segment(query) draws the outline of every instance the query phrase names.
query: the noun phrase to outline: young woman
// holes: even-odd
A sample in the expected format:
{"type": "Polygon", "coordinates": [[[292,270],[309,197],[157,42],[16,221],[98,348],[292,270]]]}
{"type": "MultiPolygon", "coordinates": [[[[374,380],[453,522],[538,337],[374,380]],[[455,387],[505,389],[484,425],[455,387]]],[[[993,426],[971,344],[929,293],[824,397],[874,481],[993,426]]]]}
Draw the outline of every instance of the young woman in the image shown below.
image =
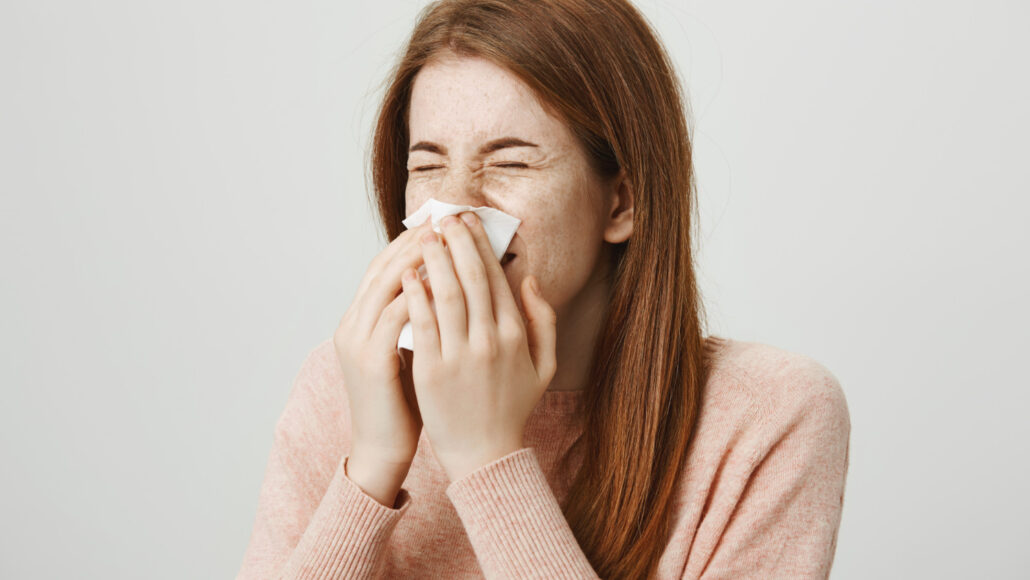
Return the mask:
{"type": "Polygon", "coordinates": [[[693,269],[692,236],[694,197],[690,142],[679,83],[667,55],[644,18],[625,0],[444,0],[425,8],[388,88],[374,135],[373,169],[379,213],[390,242],[370,265],[334,336],[315,347],[304,363],[278,422],[252,534],[238,578],[826,578],[833,560],[848,464],[849,414],[841,386],[827,369],[809,357],[763,344],[703,336],[703,313],[693,269]],[[435,233],[425,225],[406,231],[401,221],[431,198],[456,204],[497,208],[522,220],[503,264],[494,256],[475,213],[465,212],[435,233]],[[415,350],[396,351],[401,327],[412,322],[415,350]],[[421,281],[414,270],[424,264],[429,278],[421,281]]]}

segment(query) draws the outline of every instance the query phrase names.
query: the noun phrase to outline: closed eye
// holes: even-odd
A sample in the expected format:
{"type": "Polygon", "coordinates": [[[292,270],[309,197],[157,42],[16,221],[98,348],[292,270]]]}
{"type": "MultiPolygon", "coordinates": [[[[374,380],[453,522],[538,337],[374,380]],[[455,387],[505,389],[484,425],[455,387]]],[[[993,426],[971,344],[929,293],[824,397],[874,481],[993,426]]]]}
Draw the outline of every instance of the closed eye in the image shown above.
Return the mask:
{"type": "MultiPolygon", "coordinates": [[[[510,168],[525,168],[529,167],[526,164],[517,162],[513,162],[511,163],[502,163],[494,164],[493,167],[510,168]]],[[[424,166],[412,169],[411,171],[420,172],[428,171],[434,169],[442,167],[443,166],[424,166]]]]}

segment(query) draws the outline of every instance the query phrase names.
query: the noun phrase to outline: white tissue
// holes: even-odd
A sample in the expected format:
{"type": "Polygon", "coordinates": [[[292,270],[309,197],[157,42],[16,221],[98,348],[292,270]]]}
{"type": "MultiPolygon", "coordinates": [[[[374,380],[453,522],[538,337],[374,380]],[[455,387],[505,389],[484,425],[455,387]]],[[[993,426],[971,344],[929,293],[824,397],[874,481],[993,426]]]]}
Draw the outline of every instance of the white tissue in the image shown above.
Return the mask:
{"type": "MultiPolygon", "coordinates": [[[[520,224],[521,220],[494,208],[451,204],[430,198],[415,212],[402,222],[408,230],[423,224],[428,219],[432,219],[432,229],[438,233],[442,233],[439,222],[444,217],[470,210],[479,217],[489,240],[495,257],[500,260],[503,256],[520,224]]],[[[410,322],[406,322],[401,331],[397,345],[398,355],[403,347],[413,352],[413,336],[410,322]]],[[[428,279],[424,263],[418,270],[421,279],[428,279]]],[[[435,313],[435,307],[431,301],[431,306],[435,313]]]]}

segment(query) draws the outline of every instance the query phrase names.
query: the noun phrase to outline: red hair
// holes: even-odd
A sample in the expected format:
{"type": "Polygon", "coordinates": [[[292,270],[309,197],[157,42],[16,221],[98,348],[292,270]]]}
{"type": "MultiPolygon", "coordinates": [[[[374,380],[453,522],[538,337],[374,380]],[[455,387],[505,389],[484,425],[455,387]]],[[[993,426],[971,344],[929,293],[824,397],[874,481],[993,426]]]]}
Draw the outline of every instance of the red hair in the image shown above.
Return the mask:
{"type": "Polygon", "coordinates": [[[695,278],[692,241],[696,196],[685,104],[673,64],[646,19],[626,0],[441,0],[423,8],[404,53],[392,71],[373,136],[372,165],[376,208],[389,241],[404,231],[409,102],[415,75],[433,56],[446,51],[485,58],[513,72],[571,128],[598,175],[607,179],[624,170],[634,196],[634,228],[630,239],[612,248],[612,292],[596,347],[581,410],[585,428],[572,449],[582,459],[562,509],[584,553],[600,577],[641,579],[652,576],[668,541],[673,499],[694,433],[713,346],[719,339],[703,340],[704,313],[695,278]]]}

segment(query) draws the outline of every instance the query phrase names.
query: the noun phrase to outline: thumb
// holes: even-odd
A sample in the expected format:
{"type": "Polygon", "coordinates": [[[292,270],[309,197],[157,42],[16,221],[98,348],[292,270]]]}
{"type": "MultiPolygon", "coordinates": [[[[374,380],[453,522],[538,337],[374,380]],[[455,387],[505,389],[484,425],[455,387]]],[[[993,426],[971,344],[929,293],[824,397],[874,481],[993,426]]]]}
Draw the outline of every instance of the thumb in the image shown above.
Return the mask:
{"type": "Polygon", "coordinates": [[[526,276],[522,283],[522,300],[527,319],[527,336],[530,352],[539,377],[549,384],[556,370],[556,316],[555,312],[548,302],[539,294],[533,290],[533,284],[538,282],[535,276],[526,276]]]}

